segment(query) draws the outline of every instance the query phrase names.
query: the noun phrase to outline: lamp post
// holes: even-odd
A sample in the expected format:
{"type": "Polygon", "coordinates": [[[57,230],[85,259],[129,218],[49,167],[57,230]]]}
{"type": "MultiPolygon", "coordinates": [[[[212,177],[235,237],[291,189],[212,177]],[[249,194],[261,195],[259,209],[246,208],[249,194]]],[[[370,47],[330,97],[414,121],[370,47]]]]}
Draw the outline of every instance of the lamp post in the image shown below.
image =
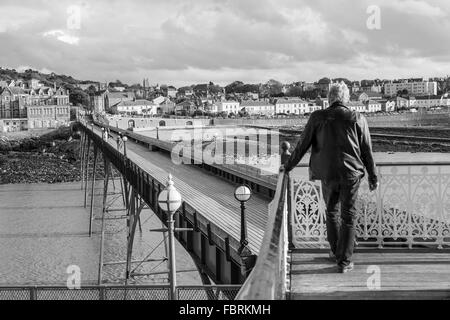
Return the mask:
{"type": "Polygon", "coordinates": [[[168,214],[168,231],[169,235],[170,273],[170,292],[172,300],[176,300],[176,272],[175,249],[175,223],[174,216],[176,212],[180,207],[182,203],[181,195],[176,189],[172,179],[172,175],[169,175],[166,189],[161,192],[158,198],[158,204],[161,209],[168,214]]]}
{"type": "Polygon", "coordinates": [[[126,136],[122,138],[124,151],[124,156],[127,157],[127,154],[126,143],[128,140],[128,139],[126,136]]]}
{"type": "Polygon", "coordinates": [[[241,232],[240,247],[238,253],[241,259],[241,272],[244,277],[247,278],[254,266],[256,262],[256,256],[252,254],[251,250],[248,246],[246,221],[245,214],[245,205],[250,199],[252,195],[251,189],[247,185],[242,185],[236,189],[234,194],[237,201],[241,202],[241,232]]]}
{"type": "Polygon", "coordinates": [[[245,204],[251,199],[252,193],[248,186],[243,185],[236,188],[234,193],[236,200],[240,202],[241,206],[241,236],[240,243],[241,245],[237,253],[241,256],[246,256],[251,255],[251,251],[248,247],[247,232],[246,220],[245,215],[245,208],[246,210],[245,204]]]}
{"type": "Polygon", "coordinates": [[[117,150],[120,151],[120,145],[122,137],[122,133],[120,132],[119,132],[116,140],[117,144],[117,150]]]}
{"type": "Polygon", "coordinates": [[[105,128],[103,126],[102,129],[102,137],[103,141],[107,141],[107,133],[105,128]]]}

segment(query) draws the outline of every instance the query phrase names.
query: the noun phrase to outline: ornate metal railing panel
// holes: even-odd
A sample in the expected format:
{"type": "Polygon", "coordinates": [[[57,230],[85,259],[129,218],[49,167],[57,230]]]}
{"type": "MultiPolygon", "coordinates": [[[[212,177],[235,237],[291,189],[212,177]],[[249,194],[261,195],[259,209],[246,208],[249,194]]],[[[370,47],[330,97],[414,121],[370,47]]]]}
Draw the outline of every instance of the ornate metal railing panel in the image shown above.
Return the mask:
{"type": "MultiPolygon", "coordinates": [[[[380,248],[387,247],[436,247],[440,249],[450,247],[450,163],[379,164],[378,169],[380,180],[380,188],[375,192],[370,192],[368,186],[367,179],[363,179],[358,198],[357,234],[359,244],[375,246],[380,248]]],[[[297,247],[328,247],[325,219],[325,209],[320,182],[309,181],[305,174],[304,168],[297,168],[291,174],[292,206],[293,210],[292,223],[293,244],[297,247]]]]}
{"type": "Polygon", "coordinates": [[[269,205],[269,212],[266,230],[256,264],[253,270],[237,296],[236,300],[280,300],[285,299],[288,288],[287,276],[288,260],[287,218],[287,192],[289,180],[289,176],[285,174],[280,174],[274,199],[269,205]]]}

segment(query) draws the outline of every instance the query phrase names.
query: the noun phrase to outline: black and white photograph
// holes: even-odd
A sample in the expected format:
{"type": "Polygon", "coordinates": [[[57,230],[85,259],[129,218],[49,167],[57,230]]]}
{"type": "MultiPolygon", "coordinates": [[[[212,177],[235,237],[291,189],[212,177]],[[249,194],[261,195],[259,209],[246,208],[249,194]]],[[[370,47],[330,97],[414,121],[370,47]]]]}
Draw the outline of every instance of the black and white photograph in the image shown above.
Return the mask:
{"type": "Polygon", "coordinates": [[[450,1],[444,0],[4,0],[0,2],[0,300],[45,301],[177,301],[169,310],[180,319],[248,319],[280,315],[271,303],[312,300],[450,300],[450,1]]]}

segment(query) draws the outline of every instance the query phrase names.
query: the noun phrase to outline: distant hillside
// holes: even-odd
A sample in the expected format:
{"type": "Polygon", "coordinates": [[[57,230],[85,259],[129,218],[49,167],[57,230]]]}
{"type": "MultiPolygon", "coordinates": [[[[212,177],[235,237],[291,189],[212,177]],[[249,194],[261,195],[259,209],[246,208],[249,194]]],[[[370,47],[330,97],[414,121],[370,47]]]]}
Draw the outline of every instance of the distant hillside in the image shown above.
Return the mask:
{"type": "Polygon", "coordinates": [[[49,86],[53,86],[55,82],[57,86],[64,86],[69,88],[79,84],[88,83],[92,81],[79,80],[72,78],[74,77],[64,75],[60,75],[53,73],[49,74],[45,74],[35,70],[30,69],[23,72],[19,72],[14,69],[8,69],[0,68],[0,80],[5,80],[5,81],[22,79],[27,81],[33,78],[41,81],[44,85],[49,86]]]}

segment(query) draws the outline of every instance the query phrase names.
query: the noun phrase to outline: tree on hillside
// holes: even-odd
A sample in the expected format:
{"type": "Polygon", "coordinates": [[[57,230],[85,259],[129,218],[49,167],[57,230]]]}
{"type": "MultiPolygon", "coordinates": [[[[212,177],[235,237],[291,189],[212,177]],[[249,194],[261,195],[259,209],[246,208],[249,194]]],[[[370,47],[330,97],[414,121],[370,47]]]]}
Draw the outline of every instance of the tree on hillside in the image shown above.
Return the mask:
{"type": "Polygon", "coordinates": [[[78,105],[89,106],[89,95],[82,90],[77,88],[71,90],[69,96],[69,101],[74,105],[78,105]]]}
{"type": "Polygon", "coordinates": [[[295,86],[288,89],[286,96],[291,97],[299,97],[301,96],[303,92],[302,88],[298,86],[295,86]]]}
{"type": "Polygon", "coordinates": [[[227,93],[237,93],[236,89],[237,90],[240,87],[244,85],[244,83],[240,81],[236,81],[230,84],[225,87],[227,93]]]}

